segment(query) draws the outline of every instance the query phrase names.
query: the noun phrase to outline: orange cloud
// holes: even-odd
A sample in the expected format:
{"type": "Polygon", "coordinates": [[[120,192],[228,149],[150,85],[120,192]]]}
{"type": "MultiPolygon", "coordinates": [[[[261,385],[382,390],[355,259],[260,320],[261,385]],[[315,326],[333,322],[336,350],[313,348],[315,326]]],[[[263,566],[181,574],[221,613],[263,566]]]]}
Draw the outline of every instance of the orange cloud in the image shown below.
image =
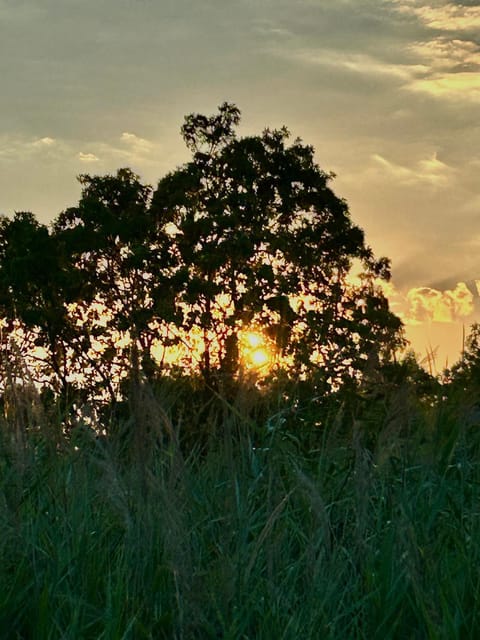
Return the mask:
{"type": "Polygon", "coordinates": [[[442,291],[428,287],[420,287],[410,289],[405,296],[406,308],[404,312],[404,322],[407,324],[417,324],[423,322],[429,322],[452,323],[460,319],[470,316],[474,310],[474,296],[465,283],[459,282],[454,289],[442,291]]]}
{"type": "Polygon", "coordinates": [[[438,97],[443,97],[451,99],[462,99],[476,102],[480,102],[480,74],[471,72],[462,72],[454,74],[438,75],[424,79],[418,79],[409,84],[407,88],[412,91],[423,92],[438,97]]]}
{"type": "MultiPolygon", "coordinates": [[[[414,287],[405,292],[400,292],[391,281],[387,283],[379,282],[390,304],[391,309],[398,315],[407,326],[416,326],[426,323],[436,322],[441,323],[456,323],[469,317],[474,311],[474,295],[465,282],[458,282],[454,289],[441,290],[430,287],[414,287]]],[[[480,294],[480,279],[474,282],[479,296],[480,294]]]]}

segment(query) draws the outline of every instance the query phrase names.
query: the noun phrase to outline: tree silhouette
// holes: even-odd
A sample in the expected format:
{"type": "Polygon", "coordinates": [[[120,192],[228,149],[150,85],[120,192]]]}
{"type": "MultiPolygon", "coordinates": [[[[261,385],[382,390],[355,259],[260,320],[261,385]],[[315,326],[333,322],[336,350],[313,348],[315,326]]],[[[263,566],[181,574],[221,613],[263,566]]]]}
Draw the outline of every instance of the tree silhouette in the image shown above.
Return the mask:
{"type": "Polygon", "coordinates": [[[234,130],[240,119],[240,113],[236,106],[224,103],[214,117],[193,114],[186,117],[182,133],[193,159],[161,180],[153,196],[152,209],[158,216],[167,216],[176,225],[174,238],[185,283],[179,298],[187,310],[183,327],[186,332],[200,326],[203,334],[202,372],[208,380],[218,370],[232,376],[239,368],[239,331],[253,326],[262,329],[275,342],[277,351],[297,374],[318,369],[326,379],[339,380],[361,369],[365,360],[372,356],[381,357],[382,350],[394,348],[400,341],[401,322],[389,311],[387,301],[376,281],[389,278],[389,261],[383,258],[378,261],[365,243],[363,231],[352,222],[346,202],[335,195],[329,185],[333,176],[322,171],[314,160],[314,150],[297,139],[290,146],[288,130],[265,130],[261,135],[238,138],[234,130]],[[361,265],[363,275],[356,286],[348,280],[353,263],[361,265]]]}
{"type": "Polygon", "coordinates": [[[60,213],[50,230],[27,212],[0,220],[0,307],[9,331],[15,322],[31,333],[31,344],[45,350],[43,362],[56,382],[52,387],[67,400],[73,389],[96,399],[106,392],[115,399],[121,378],[154,380],[160,371],[152,351],[156,341],[167,347],[194,334],[202,337],[199,370],[209,385],[232,382],[241,370],[241,331],[261,331],[273,346],[278,364],[292,378],[314,379],[318,389],[354,382],[360,373],[385,362],[403,340],[401,321],[391,313],[379,283],[389,278],[389,260],[375,258],[362,230],[352,222],[346,201],[336,196],[330,186],[333,175],[323,171],[314,160],[314,149],[298,139],[291,142],[288,129],[264,130],[261,135],[237,137],[240,112],[235,105],[224,103],[214,116],[187,115],[181,131],[192,160],[163,177],[154,191],[129,169],[120,169],[115,175],[78,177],[83,188],[79,204],[60,213]],[[360,274],[352,278],[352,267],[360,274]]]}
{"type": "Polygon", "coordinates": [[[70,346],[80,338],[78,330],[68,314],[67,305],[79,297],[82,285],[80,275],[70,264],[61,244],[50,234],[48,228],[38,222],[31,212],[17,212],[12,220],[5,217],[0,220],[0,307],[8,339],[2,342],[4,349],[10,349],[12,339],[25,346],[23,355],[31,354],[33,348],[40,348],[44,356],[39,359],[42,366],[37,372],[44,383],[48,381],[56,392],[60,393],[66,403],[75,386],[71,379],[70,360],[73,355],[68,353],[70,346]]]}
{"type": "Polygon", "coordinates": [[[80,313],[85,334],[89,336],[88,349],[95,342],[103,360],[116,370],[117,375],[126,374],[134,368],[137,376],[140,368],[147,377],[154,376],[155,364],[151,350],[159,329],[159,323],[176,321],[175,295],[172,276],[176,258],[164,229],[165,222],[154,218],[149,211],[151,188],[141,184],[138,177],[130,169],[120,169],[116,175],[99,176],[81,175],[79,180],[83,187],[80,203],[59,215],[54,224],[54,234],[67,249],[82,278],[86,294],[80,313]],[[91,313],[92,306],[97,307],[97,313],[91,313]]]}
{"type": "Polygon", "coordinates": [[[464,346],[460,360],[455,364],[451,368],[447,373],[447,378],[454,390],[463,392],[476,399],[480,390],[480,323],[473,323],[467,336],[466,337],[464,346]]]}

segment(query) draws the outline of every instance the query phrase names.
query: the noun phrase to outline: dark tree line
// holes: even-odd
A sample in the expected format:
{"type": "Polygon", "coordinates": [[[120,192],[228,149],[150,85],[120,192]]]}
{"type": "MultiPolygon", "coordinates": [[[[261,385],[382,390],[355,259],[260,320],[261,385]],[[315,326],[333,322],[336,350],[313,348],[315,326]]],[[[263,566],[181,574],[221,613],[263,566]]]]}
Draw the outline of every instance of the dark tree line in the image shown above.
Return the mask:
{"type": "Polygon", "coordinates": [[[162,178],[155,190],[143,184],[130,169],[120,169],[115,176],[79,176],[82,192],[79,204],[62,212],[49,227],[38,222],[32,213],[20,212],[0,220],[0,316],[4,317],[1,344],[4,371],[20,356],[31,364],[31,375],[65,403],[75,398],[117,398],[122,378],[153,381],[169,371],[155,355],[155,345],[167,348],[187,342],[192,333],[199,337],[202,347],[187,373],[216,388],[223,381],[235,381],[241,373],[240,332],[252,328],[267,336],[275,351],[278,364],[290,377],[312,380],[319,387],[354,384],[364,373],[392,360],[397,349],[403,343],[402,324],[389,308],[378,282],[389,278],[389,260],[375,258],[361,228],[353,223],[346,202],[335,195],[330,186],[333,175],[324,172],[315,162],[313,149],[298,139],[290,142],[288,130],[265,130],[261,135],[239,138],[235,131],[241,112],[233,105],[224,103],[214,116],[187,115],[181,133],[191,153],[190,161],[162,178]],[[350,278],[353,266],[362,273],[356,281],[350,278]]]}

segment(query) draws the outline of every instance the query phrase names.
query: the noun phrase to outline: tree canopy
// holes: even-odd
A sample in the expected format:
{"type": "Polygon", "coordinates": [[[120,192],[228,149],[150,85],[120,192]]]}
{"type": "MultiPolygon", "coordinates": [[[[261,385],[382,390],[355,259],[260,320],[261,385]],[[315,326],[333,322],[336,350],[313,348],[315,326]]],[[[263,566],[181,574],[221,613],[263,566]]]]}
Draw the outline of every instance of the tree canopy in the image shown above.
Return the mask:
{"type": "Polygon", "coordinates": [[[79,204],[62,212],[49,228],[38,223],[32,213],[18,213],[13,219],[3,218],[0,225],[0,314],[10,322],[35,331],[37,345],[43,346],[52,374],[65,388],[81,371],[90,378],[82,386],[114,394],[113,380],[134,374],[152,380],[166,372],[158,353],[181,343],[191,347],[193,335],[198,353],[191,361],[189,374],[198,374],[210,385],[242,376],[241,334],[246,331],[260,332],[269,343],[277,367],[291,376],[314,379],[321,385],[346,385],[380,362],[389,360],[403,340],[401,321],[390,311],[380,283],[389,279],[389,260],[375,257],[360,227],[353,223],[347,203],[331,190],[333,175],[322,170],[315,161],[314,148],[297,139],[291,141],[287,128],[241,137],[235,132],[241,116],[236,106],[225,102],[213,116],[194,114],[186,116],[181,132],[192,159],[162,178],[155,189],[145,185],[129,168],[120,169],[115,175],[78,177],[83,189],[79,204]]]}
{"type": "Polygon", "coordinates": [[[239,121],[239,110],[226,102],[213,117],[193,114],[186,117],[182,130],[184,139],[192,154],[191,161],[162,179],[153,195],[152,210],[158,217],[167,216],[175,226],[173,236],[183,275],[179,298],[186,309],[184,328],[200,327],[204,333],[202,368],[207,376],[216,368],[235,372],[239,367],[238,332],[253,326],[269,335],[283,363],[297,372],[309,372],[313,367],[335,380],[362,368],[370,356],[380,357],[399,344],[401,323],[390,311],[378,282],[389,278],[389,262],[386,258],[376,259],[365,241],[363,231],[352,222],[347,203],[335,195],[330,186],[333,176],[320,169],[314,158],[314,149],[297,139],[289,144],[289,130],[265,130],[261,135],[238,138],[233,130],[239,121]],[[350,278],[353,264],[360,266],[362,273],[356,284],[350,278]]]}

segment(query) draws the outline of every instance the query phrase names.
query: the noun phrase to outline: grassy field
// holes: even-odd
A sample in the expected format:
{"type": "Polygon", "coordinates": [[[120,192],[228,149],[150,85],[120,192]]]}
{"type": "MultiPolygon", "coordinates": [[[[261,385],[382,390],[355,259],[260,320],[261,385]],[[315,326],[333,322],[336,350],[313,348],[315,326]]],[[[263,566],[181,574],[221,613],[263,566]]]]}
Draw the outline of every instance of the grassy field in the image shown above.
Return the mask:
{"type": "Polygon", "coordinates": [[[295,410],[270,408],[252,422],[245,398],[219,408],[214,427],[212,413],[199,411],[190,435],[201,428],[208,436],[202,448],[182,445],[186,417],[163,395],[140,397],[120,436],[99,439],[88,427],[78,424],[67,439],[33,407],[3,419],[1,431],[0,478],[0,633],[2,638],[67,639],[292,639],[477,638],[480,623],[480,440],[472,411],[449,400],[422,406],[402,388],[381,399],[364,401],[363,410],[352,412],[339,402],[332,410],[312,401],[295,406],[295,410]]]}

